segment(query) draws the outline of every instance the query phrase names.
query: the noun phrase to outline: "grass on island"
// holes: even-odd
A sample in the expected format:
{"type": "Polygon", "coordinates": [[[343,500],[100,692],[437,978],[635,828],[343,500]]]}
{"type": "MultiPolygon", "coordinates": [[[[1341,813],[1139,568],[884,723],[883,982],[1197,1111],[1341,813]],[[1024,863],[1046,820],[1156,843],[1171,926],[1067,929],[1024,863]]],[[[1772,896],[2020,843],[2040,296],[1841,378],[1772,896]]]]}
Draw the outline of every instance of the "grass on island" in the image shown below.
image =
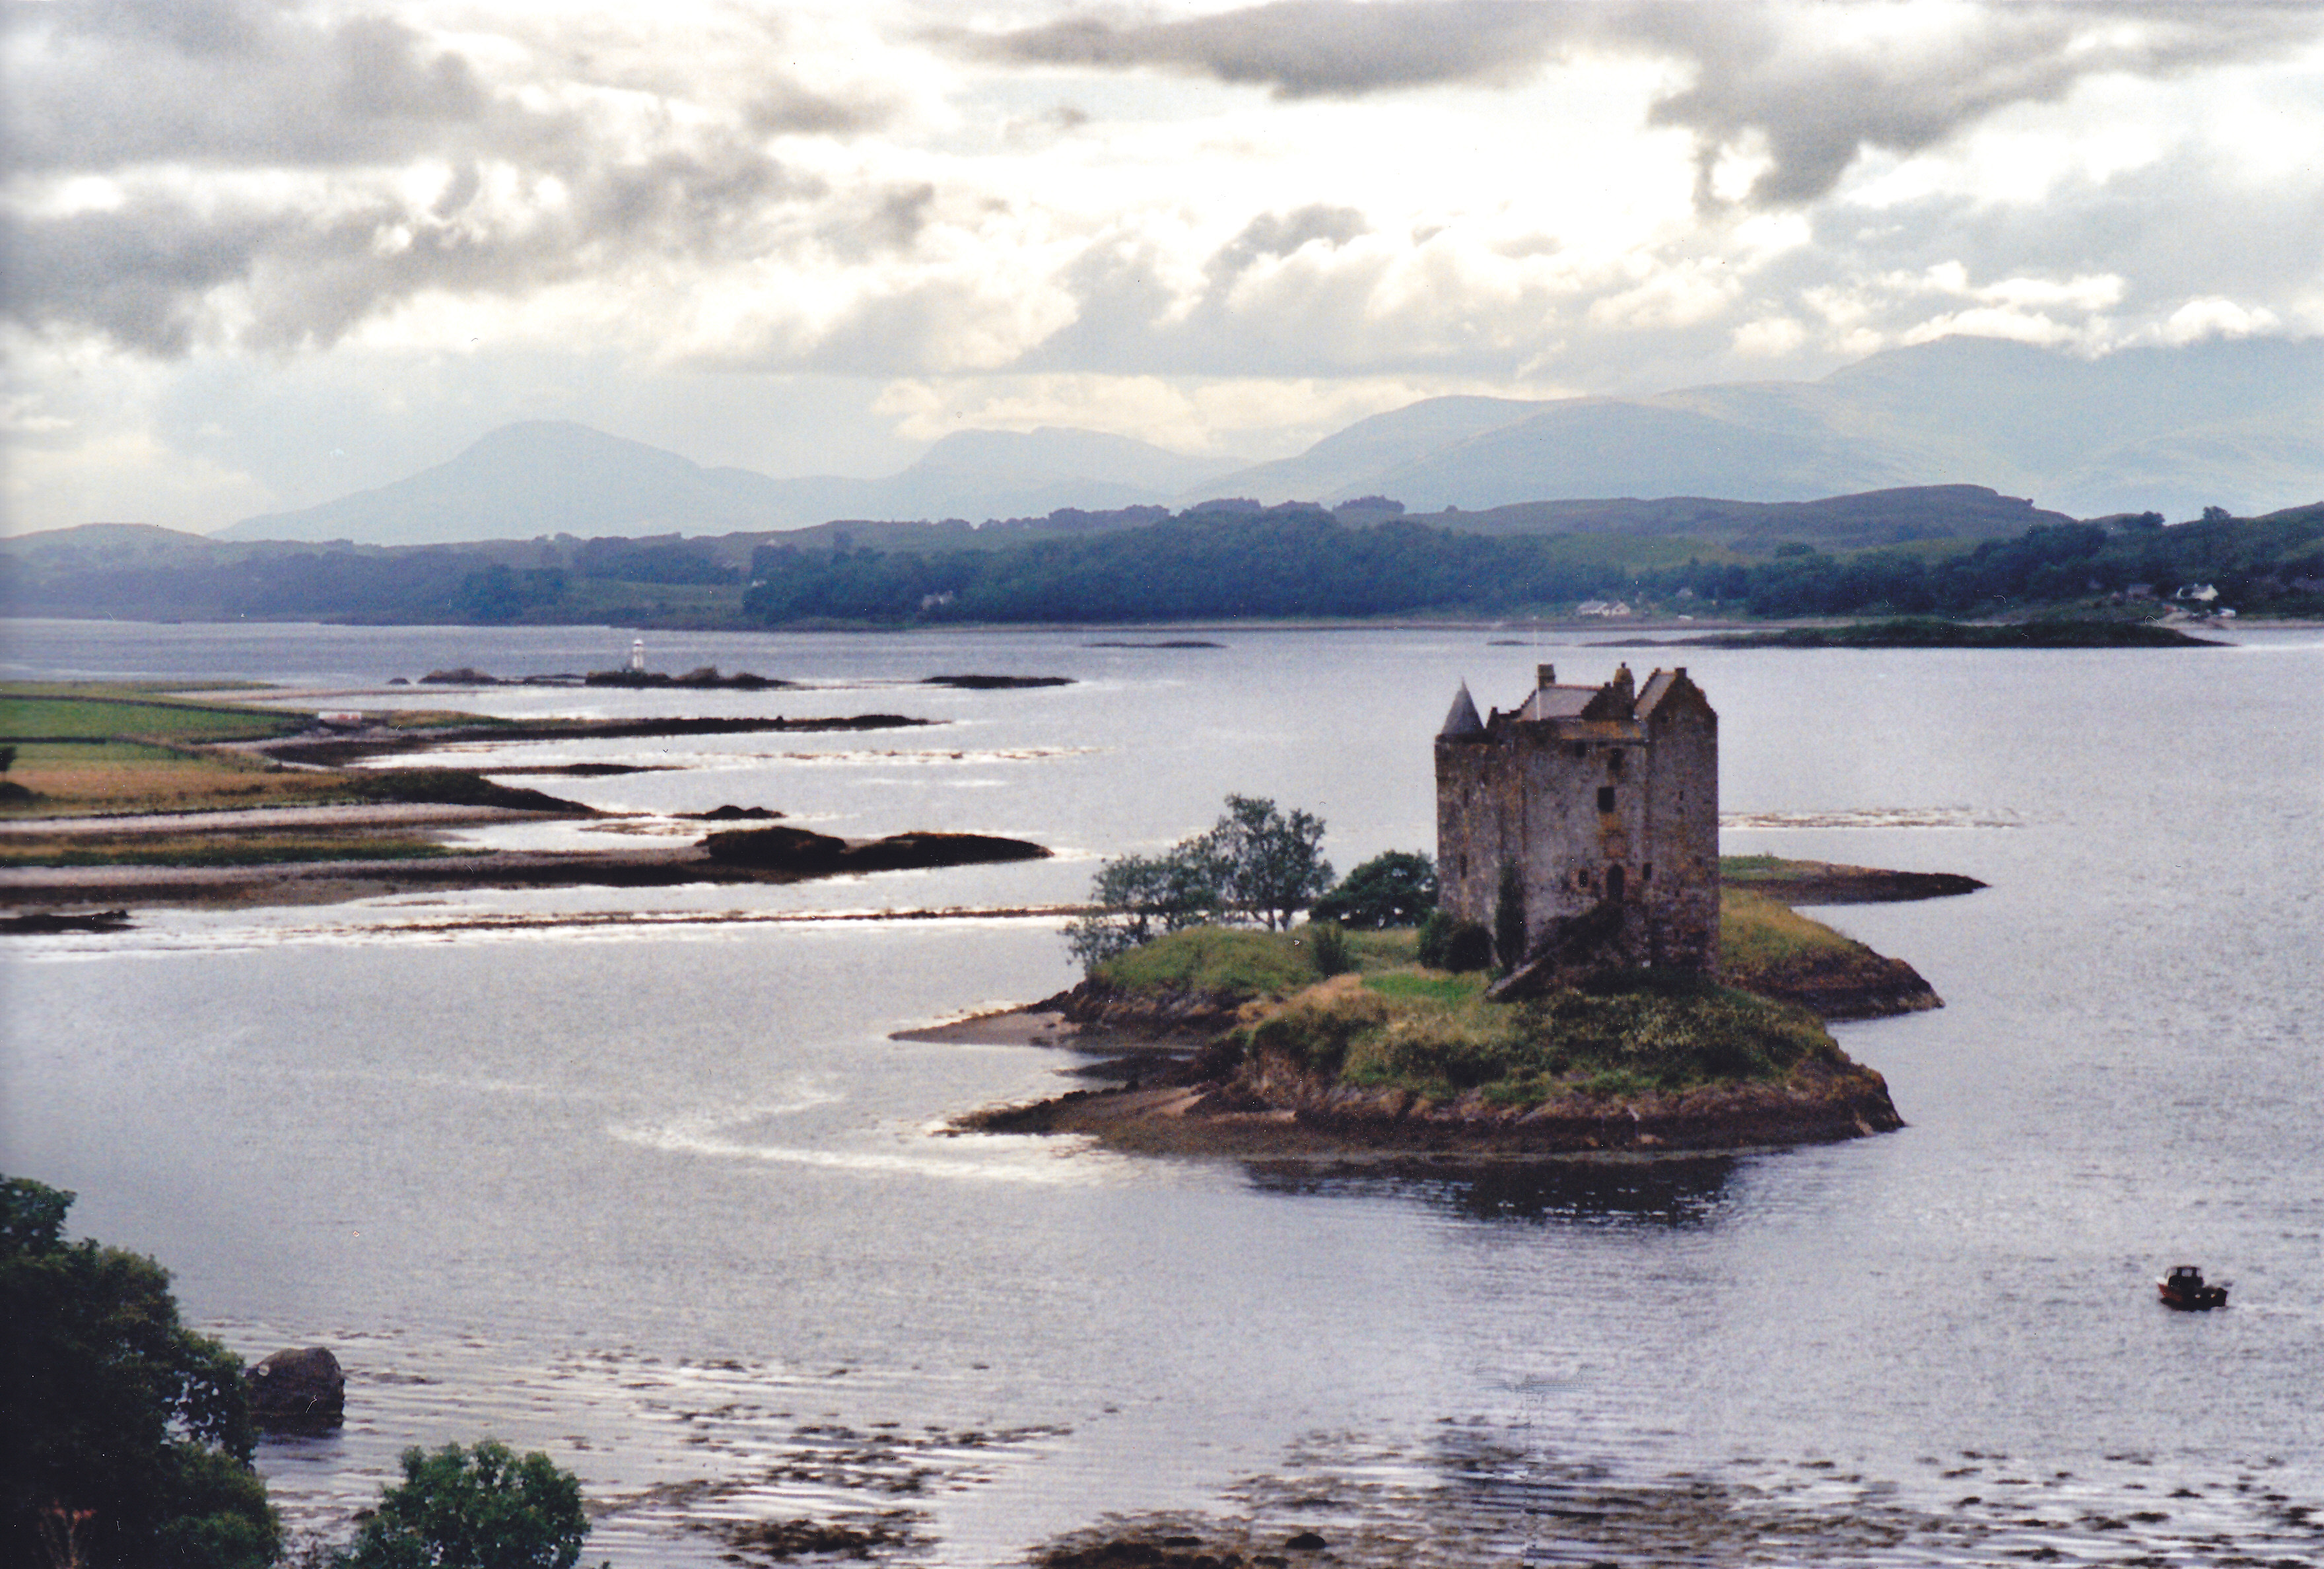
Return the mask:
{"type": "Polygon", "coordinates": [[[1755,994],[1754,984],[1808,973],[1825,977],[1863,957],[1883,963],[1869,948],[1764,896],[1735,889],[1722,901],[1723,985],[1694,977],[1639,971],[1594,988],[1515,1004],[1488,1001],[1485,973],[1452,974],[1418,965],[1413,930],[1347,933],[1351,974],[1327,979],[1317,976],[1311,934],[1200,927],[1168,935],[1099,965],[1093,978],[1123,992],[1196,992],[1274,1004],[1236,1035],[1245,1053],[1277,1056],[1308,1071],[1367,1088],[1399,1088],[1438,1101],[1473,1090],[1493,1103],[1526,1105],[1563,1094],[1622,1095],[1716,1083],[1781,1080],[1805,1063],[1847,1063],[1820,1020],[1808,1010],[1755,994]]]}
{"type": "Polygon", "coordinates": [[[18,817],[130,815],[309,804],[334,797],[327,793],[337,776],[275,769],[260,759],[134,741],[115,740],[70,743],[16,743],[16,757],[6,779],[31,795],[5,802],[5,815],[18,817]]]}
{"type": "Polygon", "coordinates": [[[565,804],[541,792],[503,786],[463,769],[427,768],[338,771],[288,770],[238,754],[183,751],[143,743],[114,742],[64,745],[17,743],[17,758],[6,779],[30,794],[0,805],[0,816],[14,818],[132,816],[287,807],[378,803],[503,807],[523,810],[561,811],[565,804]]]}
{"type": "Polygon", "coordinates": [[[382,716],[386,726],[392,730],[416,730],[442,728],[483,729],[534,726],[549,722],[535,719],[523,719],[481,715],[459,710],[430,709],[402,709],[390,712],[382,716]]]}
{"type": "MultiPolygon", "coordinates": [[[[309,723],[308,715],[180,699],[167,694],[183,689],[133,683],[17,683],[0,688],[0,745],[14,749],[0,796],[0,815],[14,819],[133,816],[362,803],[491,806],[549,812],[568,809],[567,804],[537,791],[502,786],[466,770],[446,768],[353,770],[291,769],[224,745],[295,734],[309,723]]],[[[6,858],[11,864],[213,864],[347,858],[358,851],[340,837],[237,832],[237,847],[205,847],[192,836],[79,837],[68,847],[46,835],[11,846],[6,858]]],[[[434,852],[424,840],[374,837],[365,845],[391,857],[434,852]]],[[[433,723],[467,724],[474,716],[437,711],[423,716],[433,723]]]]}
{"type": "Polygon", "coordinates": [[[1486,1000],[1483,975],[1456,977],[1406,972],[1340,977],[1303,991],[1237,1033],[1246,1054],[1282,1058],[1313,1074],[1365,1088],[1395,1088],[1440,1102],[1473,1090],[1493,1104],[1532,1104],[1574,1094],[1613,1096],[1683,1090],[1706,1084],[1780,1080],[1811,1059],[1838,1066],[1846,1060],[1820,1020],[1807,1011],[1697,978],[1637,974],[1586,992],[1563,991],[1536,1001],[1508,1004],[1486,1000]]]}
{"type": "Polygon", "coordinates": [[[308,720],[305,715],[249,707],[198,703],[165,697],[140,688],[108,685],[68,688],[53,684],[0,688],[0,743],[99,743],[117,739],[137,739],[189,745],[269,739],[303,728],[308,720]]]}
{"type": "MultiPolygon", "coordinates": [[[[1191,993],[1261,1001],[1278,1001],[1318,982],[1312,937],[1305,927],[1281,932],[1204,926],[1169,934],[1099,964],[1093,976],[1120,992],[1191,993]]],[[[1812,977],[1827,983],[1860,965],[1886,964],[1873,949],[1749,888],[1726,888],[1721,901],[1721,966],[1727,983],[1745,990],[1780,989],[1812,977]]],[[[1398,985],[1467,987],[1473,977],[1446,977],[1416,964],[1416,933],[1406,928],[1345,933],[1354,972],[1368,976],[1399,974],[1398,985]]],[[[1763,856],[1722,858],[1722,871],[1729,863],[1764,863],[1766,872],[1816,864],[1763,856]]]]}
{"type": "Polygon", "coordinates": [[[413,860],[474,853],[414,836],[254,831],[234,831],[196,834],[119,835],[73,834],[0,836],[0,865],[61,867],[115,865],[189,867],[260,866],[302,863],[413,860]]]}
{"type": "Polygon", "coordinates": [[[1195,992],[1250,998],[1276,998],[1312,983],[1318,978],[1305,934],[1202,926],[1170,933],[1101,964],[1093,974],[1116,990],[1133,992],[1195,992]]]}
{"type": "Polygon", "coordinates": [[[1724,887],[1721,891],[1720,959],[1723,976],[1729,983],[1754,992],[1792,993],[1851,984],[1893,984],[1893,963],[1870,947],[1796,911],[1775,899],[1744,887],[1724,887]]]}

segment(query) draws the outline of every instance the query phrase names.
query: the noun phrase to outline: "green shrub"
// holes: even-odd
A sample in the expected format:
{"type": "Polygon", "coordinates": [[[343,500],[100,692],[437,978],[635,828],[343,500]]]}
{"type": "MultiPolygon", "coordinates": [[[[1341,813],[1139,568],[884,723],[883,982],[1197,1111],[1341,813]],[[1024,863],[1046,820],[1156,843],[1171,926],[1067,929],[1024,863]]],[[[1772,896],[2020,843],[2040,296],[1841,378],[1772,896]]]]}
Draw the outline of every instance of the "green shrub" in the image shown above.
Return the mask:
{"type": "Polygon", "coordinates": [[[384,1490],[378,1509],[361,1529],[350,1551],[340,1560],[341,1569],[573,1569],[590,1527],[577,1479],[539,1452],[518,1456],[499,1441],[486,1439],[467,1451],[454,1444],[431,1454],[411,1447],[400,1457],[405,1481],[384,1490]]]}
{"type": "Polygon", "coordinates": [[[1485,971],[1493,967],[1493,944],[1491,935],[1477,923],[1458,919],[1439,909],[1431,913],[1419,928],[1416,957],[1426,967],[1452,972],[1485,971]]]}
{"type": "Polygon", "coordinates": [[[1428,855],[1392,850],[1359,865],[1337,886],[1316,900],[1310,911],[1312,920],[1333,920],[1349,928],[1370,930],[1415,926],[1436,909],[1439,889],[1436,870],[1428,855]]]}
{"type": "Polygon", "coordinates": [[[1356,968],[1346,931],[1336,923],[1311,921],[1305,928],[1312,962],[1318,976],[1326,979],[1356,968]]]}
{"type": "Polygon", "coordinates": [[[1525,961],[1528,937],[1523,879],[1514,863],[1503,865],[1499,877],[1494,914],[1493,940],[1496,955],[1502,971],[1513,971],[1525,961]]]}
{"type": "Polygon", "coordinates": [[[1288,928],[1293,916],[1333,883],[1332,868],[1319,853],[1325,825],[1304,810],[1282,814],[1272,800],[1230,794],[1227,811],[1208,832],[1182,841],[1159,857],[1126,856],[1103,863],[1093,884],[1091,901],[1098,908],[1066,927],[1068,947],[1089,974],[1108,960],[1164,934],[1203,922],[1247,920],[1273,932],[1288,928]]]}

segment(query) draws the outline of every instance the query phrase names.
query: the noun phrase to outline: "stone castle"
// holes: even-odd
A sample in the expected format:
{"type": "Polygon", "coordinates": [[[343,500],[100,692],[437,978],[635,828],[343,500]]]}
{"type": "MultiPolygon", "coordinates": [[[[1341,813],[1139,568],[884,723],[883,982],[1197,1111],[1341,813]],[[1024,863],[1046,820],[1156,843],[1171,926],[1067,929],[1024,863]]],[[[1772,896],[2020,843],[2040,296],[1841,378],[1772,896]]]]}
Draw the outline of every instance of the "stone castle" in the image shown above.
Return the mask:
{"type": "Polygon", "coordinates": [[[1526,964],[1551,979],[1610,966],[1674,968],[1716,977],[1719,969],[1718,717],[1683,668],[1654,673],[1639,688],[1626,664],[1603,686],[1560,686],[1544,663],[1535,689],[1517,710],[1480,718],[1464,682],[1434,743],[1441,908],[1455,917],[1493,928],[1505,868],[1514,868],[1524,897],[1526,964]]]}

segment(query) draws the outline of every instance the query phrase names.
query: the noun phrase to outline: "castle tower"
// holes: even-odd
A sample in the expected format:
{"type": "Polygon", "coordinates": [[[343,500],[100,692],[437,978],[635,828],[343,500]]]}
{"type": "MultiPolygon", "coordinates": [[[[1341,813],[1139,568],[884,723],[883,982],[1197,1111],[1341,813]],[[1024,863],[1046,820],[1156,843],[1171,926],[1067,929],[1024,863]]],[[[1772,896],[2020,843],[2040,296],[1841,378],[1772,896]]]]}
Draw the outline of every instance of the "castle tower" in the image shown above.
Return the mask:
{"type": "Polygon", "coordinates": [[[1523,891],[1529,953],[1542,951],[1587,927],[1600,961],[1628,965],[1719,973],[1718,739],[1716,714],[1683,669],[1655,671],[1639,687],[1625,664],[1602,686],[1560,686],[1553,666],[1543,664],[1535,688],[1516,710],[1480,717],[1463,684],[1435,741],[1440,905],[1454,917],[1491,927],[1505,867],[1515,869],[1523,891]]]}

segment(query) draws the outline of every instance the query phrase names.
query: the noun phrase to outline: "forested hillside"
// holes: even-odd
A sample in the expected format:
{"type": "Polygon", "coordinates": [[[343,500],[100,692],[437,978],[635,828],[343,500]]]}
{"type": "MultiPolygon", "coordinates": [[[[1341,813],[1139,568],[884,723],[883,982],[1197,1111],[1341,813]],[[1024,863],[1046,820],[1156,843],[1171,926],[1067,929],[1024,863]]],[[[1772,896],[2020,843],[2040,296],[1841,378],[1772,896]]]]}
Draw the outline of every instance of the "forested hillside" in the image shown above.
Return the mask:
{"type": "Polygon", "coordinates": [[[2038,525],[2014,540],[1987,541],[1933,558],[1905,548],[1830,553],[1798,541],[1777,546],[1767,559],[1747,561],[1677,539],[1621,540],[1615,552],[1605,536],[1480,536],[1401,519],[1353,529],[1318,509],[1287,506],[1256,514],[1191,513],[1147,528],[971,556],[844,551],[824,556],[774,545],[757,551],[742,609],[759,622],[972,623],[1511,615],[1570,613],[1579,601],[1623,599],[1638,609],[1771,617],[1868,613],[1973,614],[2115,598],[2142,603],[2199,583],[2217,588],[2219,605],[2245,610],[2310,613],[2324,606],[2324,504],[2257,520],[2213,519],[2167,529],[2156,514],[2109,522],[2038,525]]]}
{"type": "Polygon", "coordinates": [[[1882,523],[1859,503],[1822,519],[1822,538],[1902,540],[1865,549],[1774,535],[1818,533],[1812,503],[1684,531],[1479,533],[1480,513],[1415,519],[1357,503],[1340,510],[1236,503],[1155,518],[1151,511],[1032,520],[1014,528],[836,524],[796,533],[696,540],[560,539],[467,546],[399,548],[226,543],[158,530],[97,527],[0,542],[0,605],[10,614],[162,620],[271,620],[719,627],[1305,619],[1558,617],[1590,601],[1622,601],[1640,614],[1735,618],[1884,614],[1994,615],[2102,601],[2132,612],[2202,585],[2217,593],[2200,603],[2246,614],[2324,614],[2324,503],[2240,521],[2215,510],[2202,521],[2166,528],[2159,515],[2036,524],[2006,539],[1919,539],[1919,529],[1882,523]]]}

